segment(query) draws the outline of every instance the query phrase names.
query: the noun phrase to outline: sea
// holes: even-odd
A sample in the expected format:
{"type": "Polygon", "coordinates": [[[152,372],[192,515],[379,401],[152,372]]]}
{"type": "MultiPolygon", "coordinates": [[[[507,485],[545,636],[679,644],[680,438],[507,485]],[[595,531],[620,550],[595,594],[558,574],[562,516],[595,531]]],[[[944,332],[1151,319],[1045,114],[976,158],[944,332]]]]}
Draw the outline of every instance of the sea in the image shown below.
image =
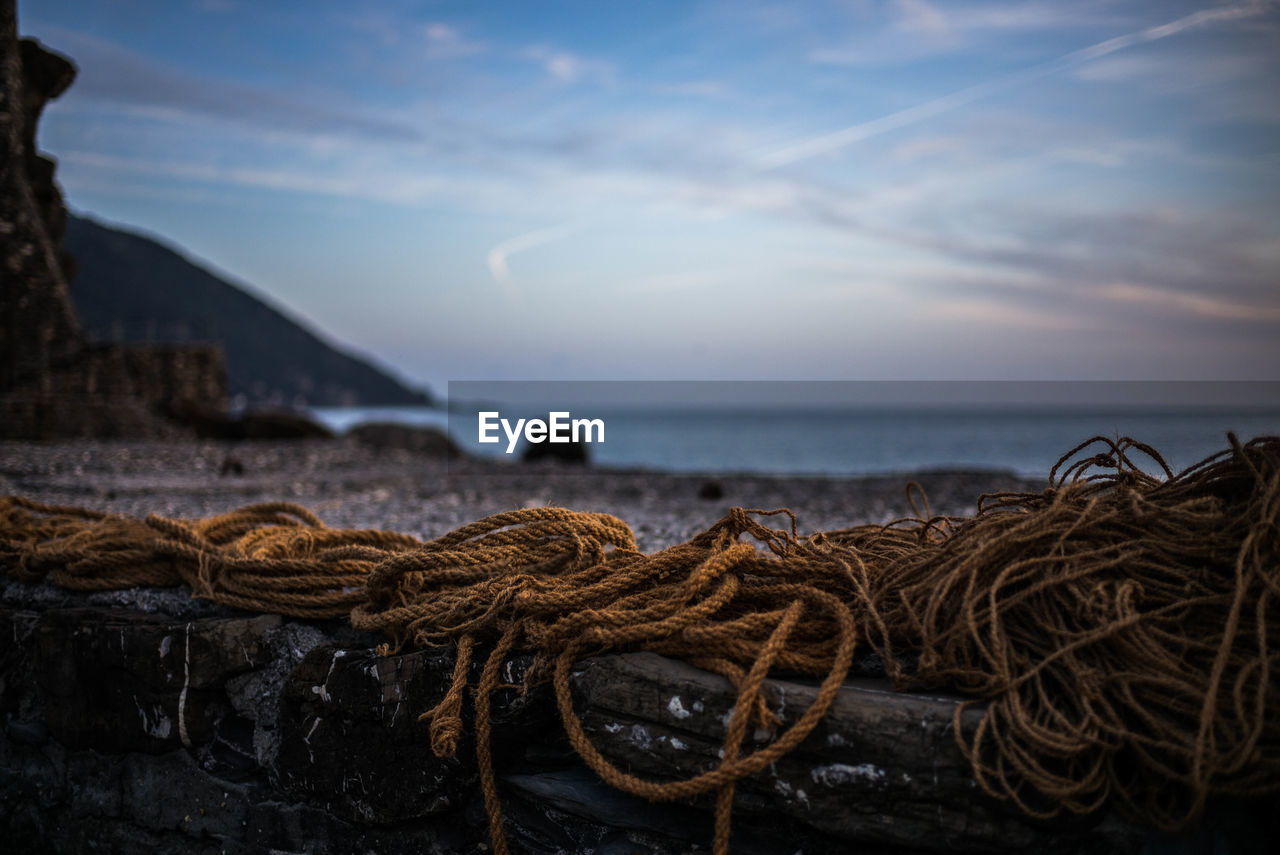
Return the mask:
{"type": "MultiPolygon", "coordinates": [[[[587,447],[594,465],[689,473],[749,473],[812,476],[853,476],[949,469],[1004,470],[1031,477],[1045,477],[1063,455],[1093,437],[1137,439],[1155,449],[1175,473],[1229,446],[1228,431],[1242,439],[1280,435],[1280,408],[1078,407],[882,407],[850,406],[746,407],[598,406],[587,412],[574,409],[572,417],[587,416],[604,422],[604,441],[587,447]]],[[[313,415],[339,434],[362,422],[390,422],[440,428],[469,454],[502,460],[516,460],[525,447],[523,442],[509,455],[506,439],[490,444],[479,443],[478,415],[481,405],[452,407],[317,408],[313,415]]],[[[546,409],[503,411],[513,425],[518,417],[548,416],[546,409]]],[[[1133,460],[1152,474],[1162,474],[1158,463],[1139,454],[1133,460]]],[[[1081,454],[1105,450],[1105,444],[1097,444],[1081,454]]]]}

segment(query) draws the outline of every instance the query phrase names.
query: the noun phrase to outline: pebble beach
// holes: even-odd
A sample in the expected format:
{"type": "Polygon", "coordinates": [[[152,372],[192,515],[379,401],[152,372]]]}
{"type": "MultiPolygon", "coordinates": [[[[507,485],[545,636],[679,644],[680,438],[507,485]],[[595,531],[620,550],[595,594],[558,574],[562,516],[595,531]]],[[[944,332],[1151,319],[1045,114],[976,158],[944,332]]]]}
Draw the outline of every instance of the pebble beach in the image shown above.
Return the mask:
{"type": "Polygon", "coordinates": [[[933,514],[972,515],[980,494],[1005,490],[1040,490],[1047,482],[997,470],[935,470],[849,478],[674,474],[651,470],[626,470],[550,463],[530,464],[444,459],[397,449],[370,448],[347,437],[329,440],[239,442],[86,440],[38,443],[0,442],[0,494],[140,516],[152,513],[189,519],[221,513],[250,503],[288,501],[305,505],[331,527],[391,529],[428,539],[485,516],[522,507],[555,506],[614,514],[632,526],[641,550],[652,551],[682,541],[707,528],[734,506],[767,509],[789,507],[797,516],[801,535],[914,515],[905,488],[913,480],[923,487],[933,514]]]}

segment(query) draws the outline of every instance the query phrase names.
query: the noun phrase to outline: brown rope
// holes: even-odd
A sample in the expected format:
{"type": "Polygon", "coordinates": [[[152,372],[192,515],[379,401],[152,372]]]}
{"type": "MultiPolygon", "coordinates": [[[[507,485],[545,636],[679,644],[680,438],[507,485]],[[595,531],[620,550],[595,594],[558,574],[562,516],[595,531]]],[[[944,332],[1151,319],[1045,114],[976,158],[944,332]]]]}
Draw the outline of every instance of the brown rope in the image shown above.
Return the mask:
{"type": "Polygon", "coordinates": [[[736,510],[691,541],[648,555],[639,552],[628,526],[613,516],[554,508],[528,509],[490,516],[426,543],[391,532],[330,530],[304,508],[283,504],[253,506],[202,521],[140,519],[0,498],[0,539],[13,575],[83,589],[188,583],[196,596],[244,608],[308,617],[349,615],[356,628],[386,632],[396,646],[457,645],[455,671],[442,702],[426,713],[433,753],[450,757],[458,748],[472,659],[481,647],[489,649],[475,691],[476,754],[495,851],[507,851],[491,753],[491,700],[505,659],[518,648],[535,653],[525,687],[549,679],[568,738],[585,762],[614,787],[657,801],[714,795],[716,853],[727,852],[734,786],[798,745],[830,708],[860,642],[879,652],[898,687],[951,686],[984,707],[977,729],[965,734],[957,708],[954,733],[982,788],[1036,817],[1092,811],[1114,797],[1134,815],[1162,828],[1179,828],[1196,819],[1209,795],[1274,792],[1280,785],[1280,687],[1270,678],[1280,661],[1272,641],[1280,630],[1280,438],[1262,438],[1243,444],[1231,437],[1231,448],[1175,476],[1154,449],[1131,440],[1093,439],[1061,458],[1042,493],[982,496],[972,518],[933,517],[919,487],[908,488],[914,518],[799,537],[791,511],[736,510]],[[726,675],[738,692],[719,765],[681,781],[651,782],[614,767],[590,742],[573,706],[569,679],[575,662],[597,653],[648,649],[726,675]],[[814,704],[767,746],[741,754],[747,727],[781,725],[766,706],[762,682],[774,668],[804,673],[822,680],[814,704]],[[764,524],[774,514],[787,517],[786,529],[764,524]],[[1143,460],[1161,470],[1162,479],[1143,472],[1143,460]]]}
{"type": "Polygon", "coordinates": [[[9,575],[31,582],[46,577],[61,587],[83,590],[104,590],[142,586],[190,585],[193,596],[244,609],[309,618],[344,617],[364,598],[364,581],[371,567],[389,554],[422,545],[416,537],[390,532],[329,529],[307,508],[287,503],[256,504],[202,520],[175,520],[152,514],[144,520],[72,507],[48,505],[13,496],[0,498],[0,555],[10,555],[9,575]]]}

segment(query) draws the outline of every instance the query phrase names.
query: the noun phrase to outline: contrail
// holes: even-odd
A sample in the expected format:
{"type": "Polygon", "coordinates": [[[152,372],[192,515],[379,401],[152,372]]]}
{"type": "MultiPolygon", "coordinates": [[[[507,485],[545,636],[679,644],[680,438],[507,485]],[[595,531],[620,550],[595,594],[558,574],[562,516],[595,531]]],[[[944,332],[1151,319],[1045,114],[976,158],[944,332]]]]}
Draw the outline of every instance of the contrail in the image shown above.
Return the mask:
{"type": "Polygon", "coordinates": [[[836,150],[875,136],[961,107],[1000,91],[1071,68],[1133,46],[1166,38],[1187,30],[1222,21],[1241,19],[1263,13],[1269,4],[1259,3],[1198,11],[1173,21],[1116,37],[1008,75],[969,87],[875,119],[793,143],[763,155],[756,164],[763,170],[773,169],[836,150]]]}
{"type": "Polygon", "coordinates": [[[507,262],[509,255],[561,239],[579,230],[578,226],[566,223],[521,234],[501,242],[489,250],[486,257],[488,268],[495,281],[504,286],[510,283],[510,272],[507,262]]]}

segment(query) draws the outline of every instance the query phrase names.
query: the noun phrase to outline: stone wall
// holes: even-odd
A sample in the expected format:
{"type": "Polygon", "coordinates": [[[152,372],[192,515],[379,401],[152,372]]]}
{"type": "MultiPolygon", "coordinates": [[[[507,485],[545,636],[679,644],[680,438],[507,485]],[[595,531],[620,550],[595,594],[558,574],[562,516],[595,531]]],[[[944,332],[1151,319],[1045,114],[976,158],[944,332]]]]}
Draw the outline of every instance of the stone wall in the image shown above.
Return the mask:
{"type": "Polygon", "coordinates": [[[229,404],[223,353],[220,348],[169,344],[93,344],[83,351],[83,372],[87,391],[112,397],[129,397],[139,400],[151,410],[167,417],[178,418],[195,409],[225,411],[229,404]]]}
{"type": "Polygon", "coordinates": [[[4,419],[0,427],[0,438],[61,438],[84,437],[107,438],[167,437],[181,433],[177,420],[186,420],[191,412],[226,412],[228,399],[222,351],[217,348],[176,345],[94,344],[83,347],[73,358],[46,368],[37,386],[17,389],[4,396],[4,419]]]}
{"type": "MultiPolygon", "coordinates": [[[[0,580],[0,716],[0,837],[20,851],[312,852],[455,853],[483,851],[488,838],[470,734],[454,759],[435,758],[420,714],[441,700],[454,666],[451,648],[378,655],[375,637],[357,634],[341,621],[309,622],[241,613],[190,601],[185,590],[76,593],[0,580]]],[[[1154,836],[1107,813],[1044,824],[1029,821],[980,792],[953,738],[954,694],[895,694],[880,677],[862,676],[847,683],[830,713],[798,749],[739,785],[734,804],[734,853],[935,852],[1243,852],[1275,830],[1275,810],[1227,806],[1194,837],[1154,836]]],[[[709,799],[654,805],[602,784],[569,749],[550,693],[500,691],[494,711],[494,757],[512,849],[532,853],[672,853],[706,850],[713,830],[709,799]]],[[[735,690],[717,676],[650,653],[585,660],[572,677],[576,708],[593,743],[617,766],[655,781],[687,777],[715,766],[735,690]]],[[[769,680],[767,703],[785,725],[795,721],[817,692],[810,683],[769,680]]],[[[519,683],[529,660],[517,656],[503,668],[503,679],[519,683]]],[[[746,749],[759,748],[777,734],[757,730],[746,749]]],[[[978,710],[962,716],[962,727],[974,727],[978,710]]],[[[875,674],[875,660],[863,660],[862,673],[875,674]]]]}

